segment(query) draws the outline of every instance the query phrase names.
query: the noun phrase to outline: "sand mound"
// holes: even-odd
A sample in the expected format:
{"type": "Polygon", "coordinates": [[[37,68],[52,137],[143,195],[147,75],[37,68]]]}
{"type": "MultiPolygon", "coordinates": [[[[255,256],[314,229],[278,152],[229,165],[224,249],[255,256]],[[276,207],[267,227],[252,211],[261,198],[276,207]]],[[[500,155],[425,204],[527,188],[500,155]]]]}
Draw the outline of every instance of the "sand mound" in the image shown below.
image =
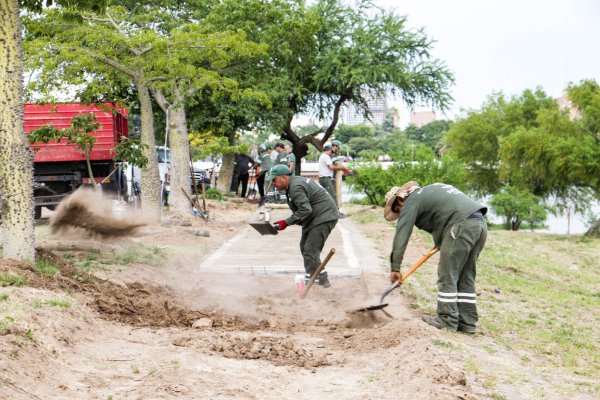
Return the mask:
{"type": "Polygon", "coordinates": [[[98,190],[90,189],[82,187],[60,203],[50,221],[51,232],[55,234],[64,233],[83,233],[88,236],[111,237],[127,236],[133,234],[140,227],[148,224],[148,219],[137,213],[130,213],[122,217],[114,216],[112,209],[112,203],[102,198],[102,193],[98,190]]]}

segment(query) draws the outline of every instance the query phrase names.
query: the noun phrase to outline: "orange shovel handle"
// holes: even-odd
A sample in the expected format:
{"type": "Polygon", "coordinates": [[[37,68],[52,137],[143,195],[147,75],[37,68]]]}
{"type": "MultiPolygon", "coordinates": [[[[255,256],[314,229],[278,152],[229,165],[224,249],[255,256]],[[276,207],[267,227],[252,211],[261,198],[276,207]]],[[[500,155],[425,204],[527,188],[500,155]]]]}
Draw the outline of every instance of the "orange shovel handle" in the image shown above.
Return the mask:
{"type": "Polygon", "coordinates": [[[402,281],[406,280],[411,274],[433,255],[439,251],[439,248],[434,247],[412,266],[402,275],[402,281]]]}

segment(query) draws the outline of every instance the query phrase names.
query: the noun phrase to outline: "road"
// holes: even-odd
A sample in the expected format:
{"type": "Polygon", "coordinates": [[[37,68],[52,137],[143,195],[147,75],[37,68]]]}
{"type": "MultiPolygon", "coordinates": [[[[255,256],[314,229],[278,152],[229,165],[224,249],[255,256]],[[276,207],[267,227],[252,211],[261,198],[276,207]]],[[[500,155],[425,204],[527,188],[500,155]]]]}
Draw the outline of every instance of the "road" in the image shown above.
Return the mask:
{"type": "MultiPolygon", "coordinates": [[[[249,225],[245,225],[243,229],[195,267],[195,272],[211,272],[257,274],[287,274],[304,273],[302,257],[299,248],[299,242],[301,235],[301,226],[290,226],[285,230],[276,235],[266,235],[262,236],[249,225]]],[[[330,276],[358,276],[363,271],[384,271],[385,261],[378,257],[372,240],[363,235],[350,218],[339,219],[335,228],[328,239],[321,255],[322,261],[331,248],[335,248],[336,252],[328,264],[326,268],[330,276]]],[[[290,215],[290,209],[274,209],[269,212],[270,221],[277,221],[290,215]]]]}

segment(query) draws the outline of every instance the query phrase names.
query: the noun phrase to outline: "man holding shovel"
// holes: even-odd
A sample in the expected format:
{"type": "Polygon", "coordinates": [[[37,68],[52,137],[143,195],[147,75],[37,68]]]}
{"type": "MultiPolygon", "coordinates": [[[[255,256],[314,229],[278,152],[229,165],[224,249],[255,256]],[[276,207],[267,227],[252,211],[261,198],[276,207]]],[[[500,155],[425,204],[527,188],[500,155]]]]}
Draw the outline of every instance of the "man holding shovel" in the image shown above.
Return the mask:
{"type": "Polygon", "coordinates": [[[412,180],[401,187],[394,187],[387,193],[384,214],[385,219],[389,221],[397,220],[392,252],[390,258],[392,272],[390,277],[391,283],[402,279],[400,268],[405,251],[414,226],[431,233],[435,247],[440,249],[440,261],[438,267],[438,285],[437,316],[423,316],[424,321],[439,329],[445,328],[470,334],[475,333],[478,319],[476,304],[476,261],[485,244],[487,235],[487,225],[483,218],[487,212],[487,208],[473,200],[451,185],[436,183],[422,188],[412,180]]]}
{"type": "MultiPolygon", "coordinates": [[[[278,221],[274,224],[277,230],[282,231],[289,225],[297,224],[302,226],[302,234],[300,242],[300,249],[304,260],[305,276],[305,282],[309,282],[312,276],[321,264],[320,254],[329,235],[335,226],[339,218],[339,213],[334,201],[324,188],[314,181],[308,178],[299,176],[292,176],[289,168],[285,165],[275,165],[270,171],[267,181],[272,183],[278,190],[285,190],[289,207],[293,213],[287,219],[278,221]]],[[[326,289],[331,286],[326,272],[321,272],[318,277],[317,283],[326,289]]]]}

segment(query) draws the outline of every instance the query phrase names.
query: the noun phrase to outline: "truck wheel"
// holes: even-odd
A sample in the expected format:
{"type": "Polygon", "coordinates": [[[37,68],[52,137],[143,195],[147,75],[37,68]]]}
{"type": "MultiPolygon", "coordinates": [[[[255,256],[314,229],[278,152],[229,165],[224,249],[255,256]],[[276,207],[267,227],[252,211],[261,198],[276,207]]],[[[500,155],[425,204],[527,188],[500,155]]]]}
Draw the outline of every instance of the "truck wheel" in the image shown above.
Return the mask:
{"type": "Polygon", "coordinates": [[[40,219],[42,214],[42,207],[40,206],[35,206],[34,209],[34,219],[40,219]]]}

